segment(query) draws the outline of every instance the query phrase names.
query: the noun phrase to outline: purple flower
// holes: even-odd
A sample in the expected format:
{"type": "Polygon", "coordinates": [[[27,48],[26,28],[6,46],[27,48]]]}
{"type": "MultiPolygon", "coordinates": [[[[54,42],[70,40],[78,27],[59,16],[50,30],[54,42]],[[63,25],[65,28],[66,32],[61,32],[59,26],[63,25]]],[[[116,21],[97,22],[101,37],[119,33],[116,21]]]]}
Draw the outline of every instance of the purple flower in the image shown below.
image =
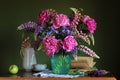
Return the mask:
{"type": "Polygon", "coordinates": [[[82,45],[81,44],[78,48],[80,51],[85,53],[86,54],[87,54],[92,57],[97,58],[99,59],[100,57],[92,50],[86,46],[82,45]]]}
{"type": "Polygon", "coordinates": [[[65,26],[63,26],[62,29],[62,34],[63,36],[70,35],[71,35],[72,31],[72,30],[65,26]]]}
{"type": "Polygon", "coordinates": [[[34,31],[35,29],[38,25],[38,24],[32,21],[28,21],[30,22],[27,22],[23,24],[21,24],[18,28],[18,30],[25,30],[30,31],[34,31]]]}
{"type": "Polygon", "coordinates": [[[58,13],[54,10],[50,9],[44,10],[39,13],[37,17],[38,19],[38,23],[31,21],[25,23],[20,25],[18,28],[18,30],[22,30],[26,32],[24,33],[30,32],[30,33],[22,37],[30,36],[31,40],[35,42],[32,42],[31,47],[34,47],[35,50],[39,50],[43,47],[45,51],[48,56],[53,56],[55,53],[62,52],[63,56],[67,52],[73,53],[73,56],[77,56],[78,52],[78,50],[87,54],[90,56],[98,58],[100,57],[96,55],[94,51],[83,45],[78,45],[78,43],[83,43],[81,42],[76,42],[82,40],[77,40],[75,39],[79,38],[83,40],[89,44],[90,44],[89,36],[91,38],[90,34],[93,34],[96,29],[96,21],[92,18],[86,15],[82,15],[80,10],[75,8],[69,8],[73,11],[73,15],[72,13],[71,17],[64,14],[58,13]],[[34,37],[34,41],[33,39],[34,37]]]}
{"type": "Polygon", "coordinates": [[[40,24],[44,24],[44,22],[48,22],[50,18],[50,14],[49,14],[48,10],[43,10],[43,11],[39,13],[38,18],[38,20],[40,24]]]}
{"type": "Polygon", "coordinates": [[[78,53],[78,47],[76,47],[73,49],[73,52],[76,56],[78,53]]]}
{"type": "Polygon", "coordinates": [[[51,31],[57,34],[59,34],[59,31],[57,30],[52,26],[51,27],[51,31]]]}
{"type": "Polygon", "coordinates": [[[53,32],[54,33],[58,34],[59,33],[58,30],[57,30],[52,26],[50,26],[46,28],[46,36],[50,36],[53,32]]]}
{"type": "Polygon", "coordinates": [[[37,26],[35,29],[34,35],[36,36],[40,33],[42,33],[43,29],[41,26],[37,26]]]}
{"type": "Polygon", "coordinates": [[[61,27],[62,26],[69,26],[70,25],[70,21],[68,17],[66,15],[62,14],[57,14],[52,21],[53,25],[54,28],[57,29],[61,27]]]}
{"type": "Polygon", "coordinates": [[[50,36],[52,33],[52,31],[50,31],[46,33],[46,36],[50,36]]]}

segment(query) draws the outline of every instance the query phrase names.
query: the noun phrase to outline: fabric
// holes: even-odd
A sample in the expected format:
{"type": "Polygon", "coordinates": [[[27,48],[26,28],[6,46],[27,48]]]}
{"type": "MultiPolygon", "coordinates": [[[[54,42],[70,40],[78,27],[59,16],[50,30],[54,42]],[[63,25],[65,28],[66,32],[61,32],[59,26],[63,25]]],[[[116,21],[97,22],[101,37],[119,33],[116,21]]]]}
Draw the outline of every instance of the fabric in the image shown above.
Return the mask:
{"type": "Polygon", "coordinates": [[[50,71],[41,71],[43,72],[34,73],[33,76],[38,77],[39,76],[45,78],[49,77],[60,78],[76,78],[82,76],[84,76],[84,72],[80,72],[80,75],[75,75],[63,74],[54,74],[50,71]]]}

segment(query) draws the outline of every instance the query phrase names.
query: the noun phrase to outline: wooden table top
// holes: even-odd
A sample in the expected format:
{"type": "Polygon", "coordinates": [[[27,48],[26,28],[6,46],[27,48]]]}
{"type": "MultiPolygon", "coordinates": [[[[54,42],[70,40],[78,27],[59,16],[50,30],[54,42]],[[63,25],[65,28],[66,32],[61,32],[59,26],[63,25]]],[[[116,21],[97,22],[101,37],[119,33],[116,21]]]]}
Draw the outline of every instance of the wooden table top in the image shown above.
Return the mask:
{"type": "Polygon", "coordinates": [[[15,77],[17,78],[11,77],[0,77],[0,80],[116,80],[116,78],[114,77],[86,77],[72,78],[44,78],[36,77],[38,78],[25,77],[15,77]]]}
{"type": "Polygon", "coordinates": [[[14,75],[9,74],[9,73],[1,75],[0,76],[0,80],[118,80],[113,76],[108,76],[110,75],[103,77],[86,77],[72,78],[42,78],[38,76],[36,77],[34,77],[32,72],[26,72],[20,71],[18,74],[14,75]]]}

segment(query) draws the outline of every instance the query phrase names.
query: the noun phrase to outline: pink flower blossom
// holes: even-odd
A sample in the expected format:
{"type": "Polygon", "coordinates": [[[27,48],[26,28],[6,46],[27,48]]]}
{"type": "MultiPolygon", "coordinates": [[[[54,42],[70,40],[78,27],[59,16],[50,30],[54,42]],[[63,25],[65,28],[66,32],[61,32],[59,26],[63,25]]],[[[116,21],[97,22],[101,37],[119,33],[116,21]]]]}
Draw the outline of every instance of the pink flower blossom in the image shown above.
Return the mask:
{"type": "Polygon", "coordinates": [[[73,36],[67,36],[66,38],[65,36],[63,43],[62,41],[63,49],[64,49],[69,52],[71,51],[78,45],[76,40],[75,40],[73,36]]]}
{"type": "Polygon", "coordinates": [[[60,28],[62,26],[69,26],[70,25],[70,21],[68,17],[66,15],[62,14],[57,14],[53,20],[52,19],[53,26],[55,29],[60,28]]]}
{"type": "Polygon", "coordinates": [[[92,33],[93,34],[96,29],[96,21],[92,18],[87,17],[89,16],[84,16],[83,22],[87,25],[87,27],[91,34],[92,33]]]}
{"type": "Polygon", "coordinates": [[[48,56],[53,56],[55,52],[56,53],[59,52],[60,48],[60,40],[55,39],[55,37],[53,36],[49,36],[51,37],[45,37],[43,40],[43,42],[44,48],[48,56]]]}
{"type": "Polygon", "coordinates": [[[89,16],[85,15],[83,19],[83,21],[86,25],[88,20],[89,20],[89,16]]]}
{"type": "Polygon", "coordinates": [[[90,32],[91,33],[93,34],[96,29],[96,23],[94,19],[92,18],[90,18],[87,23],[88,29],[90,32]]]}
{"type": "Polygon", "coordinates": [[[47,22],[49,20],[50,16],[49,12],[47,10],[43,10],[43,11],[39,13],[38,18],[39,23],[42,24],[45,22],[47,22]]]}

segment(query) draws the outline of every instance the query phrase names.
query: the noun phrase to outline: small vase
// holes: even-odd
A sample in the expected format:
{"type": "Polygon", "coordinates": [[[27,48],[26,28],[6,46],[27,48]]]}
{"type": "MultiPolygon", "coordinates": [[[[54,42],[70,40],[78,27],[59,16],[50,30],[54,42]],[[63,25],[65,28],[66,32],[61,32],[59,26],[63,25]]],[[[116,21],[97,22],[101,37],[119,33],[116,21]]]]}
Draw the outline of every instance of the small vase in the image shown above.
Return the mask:
{"type": "Polygon", "coordinates": [[[23,54],[23,69],[25,69],[25,71],[31,71],[33,69],[33,65],[36,64],[37,64],[35,54],[35,50],[32,48],[25,48],[25,52],[23,54]]]}
{"type": "Polygon", "coordinates": [[[52,72],[56,74],[67,74],[69,72],[71,63],[71,59],[70,55],[54,54],[56,55],[52,56],[51,61],[52,72]]]}

